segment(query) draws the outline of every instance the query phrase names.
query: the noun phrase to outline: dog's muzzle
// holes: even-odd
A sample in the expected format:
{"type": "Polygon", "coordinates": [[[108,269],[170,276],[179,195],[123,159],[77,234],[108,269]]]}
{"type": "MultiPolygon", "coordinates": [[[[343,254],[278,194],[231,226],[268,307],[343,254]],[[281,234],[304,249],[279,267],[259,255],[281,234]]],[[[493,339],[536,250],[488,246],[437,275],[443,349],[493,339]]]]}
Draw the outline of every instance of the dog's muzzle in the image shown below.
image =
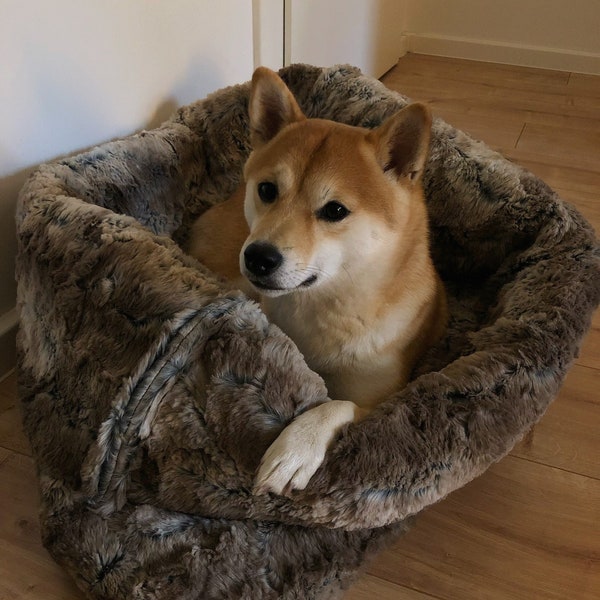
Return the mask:
{"type": "Polygon", "coordinates": [[[245,274],[248,279],[255,287],[264,292],[287,292],[297,289],[309,287],[317,281],[317,274],[312,274],[298,283],[294,281],[289,281],[289,277],[283,277],[280,268],[284,262],[284,257],[275,246],[267,242],[257,241],[248,245],[243,253],[245,274]]]}

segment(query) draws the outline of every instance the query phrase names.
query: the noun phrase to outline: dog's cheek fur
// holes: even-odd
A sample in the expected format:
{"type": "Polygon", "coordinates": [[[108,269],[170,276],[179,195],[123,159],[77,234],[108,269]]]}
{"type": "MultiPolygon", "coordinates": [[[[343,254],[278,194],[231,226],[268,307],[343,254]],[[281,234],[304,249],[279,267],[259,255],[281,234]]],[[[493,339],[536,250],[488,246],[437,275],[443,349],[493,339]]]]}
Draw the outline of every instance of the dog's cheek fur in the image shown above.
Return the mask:
{"type": "Polygon", "coordinates": [[[376,256],[381,260],[389,260],[397,243],[397,235],[394,237],[379,215],[366,214],[354,215],[355,222],[350,227],[346,228],[336,236],[330,237],[328,242],[323,244],[327,251],[335,251],[338,255],[338,269],[343,268],[349,276],[361,273],[362,281],[368,286],[368,274],[376,256]]]}
{"type": "Polygon", "coordinates": [[[314,252],[310,259],[310,264],[318,269],[321,284],[330,279],[334,279],[339,271],[343,268],[344,249],[344,245],[339,238],[331,237],[326,237],[321,235],[317,236],[318,242],[315,247],[317,251],[314,252]]]}

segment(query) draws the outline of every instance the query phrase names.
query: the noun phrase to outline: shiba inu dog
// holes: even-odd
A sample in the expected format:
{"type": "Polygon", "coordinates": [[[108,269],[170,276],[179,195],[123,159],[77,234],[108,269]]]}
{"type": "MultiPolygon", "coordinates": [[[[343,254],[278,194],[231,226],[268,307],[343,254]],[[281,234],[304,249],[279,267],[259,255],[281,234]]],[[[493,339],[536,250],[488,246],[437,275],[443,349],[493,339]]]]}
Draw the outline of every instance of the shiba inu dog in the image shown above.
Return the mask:
{"type": "Polygon", "coordinates": [[[228,200],[205,212],[194,225],[189,253],[242,289],[258,294],[263,311],[298,345],[309,366],[323,377],[331,400],[296,416],[265,453],[257,475],[255,491],[283,494],[305,487],[325,457],[326,450],[342,426],[362,418],[383,399],[406,384],[416,360],[443,334],[447,316],[445,293],[430,256],[427,215],[421,183],[430,141],[431,116],[424,104],[410,104],[371,130],[304,116],[293,95],[276,73],[261,67],[253,75],[249,105],[252,152],[244,168],[245,185],[228,200]]]}

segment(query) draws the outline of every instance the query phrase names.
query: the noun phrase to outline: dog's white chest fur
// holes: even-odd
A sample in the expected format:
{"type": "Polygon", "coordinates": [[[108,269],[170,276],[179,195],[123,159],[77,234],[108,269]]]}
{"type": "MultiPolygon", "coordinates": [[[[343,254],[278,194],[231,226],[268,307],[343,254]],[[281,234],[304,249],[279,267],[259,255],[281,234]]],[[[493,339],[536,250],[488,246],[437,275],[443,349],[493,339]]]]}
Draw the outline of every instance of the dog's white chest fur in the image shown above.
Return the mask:
{"type": "Polygon", "coordinates": [[[353,303],[346,301],[346,306],[334,302],[328,303],[316,298],[312,301],[311,294],[304,294],[296,298],[268,299],[263,305],[271,321],[278,325],[298,346],[309,366],[324,378],[330,397],[354,401],[360,406],[371,407],[393,391],[401,388],[407,375],[401,366],[401,349],[393,344],[398,336],[398,330],[405,329],[412,316],[401,307],[395,307],[374,323],[370,315],[361,313],[361,302],[353,310],[353,303]]]}

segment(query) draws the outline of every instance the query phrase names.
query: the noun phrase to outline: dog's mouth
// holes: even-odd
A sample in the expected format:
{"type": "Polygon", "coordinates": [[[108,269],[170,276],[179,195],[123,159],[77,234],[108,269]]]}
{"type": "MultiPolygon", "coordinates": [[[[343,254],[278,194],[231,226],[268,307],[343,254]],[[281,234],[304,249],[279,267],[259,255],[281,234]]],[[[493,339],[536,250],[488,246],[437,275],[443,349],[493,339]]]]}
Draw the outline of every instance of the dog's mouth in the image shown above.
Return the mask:
{"type": "Polygon", "coordinates": [[[282,287],[270,284],[266,282],[249,278],[250,283],[255,287],[260,290],[267,292],[289,292],[300,289],[307,288],[313,285],[317,280],[317,275],[313,274],[306,279],[298,285],[290,287],[282,287]]]}

